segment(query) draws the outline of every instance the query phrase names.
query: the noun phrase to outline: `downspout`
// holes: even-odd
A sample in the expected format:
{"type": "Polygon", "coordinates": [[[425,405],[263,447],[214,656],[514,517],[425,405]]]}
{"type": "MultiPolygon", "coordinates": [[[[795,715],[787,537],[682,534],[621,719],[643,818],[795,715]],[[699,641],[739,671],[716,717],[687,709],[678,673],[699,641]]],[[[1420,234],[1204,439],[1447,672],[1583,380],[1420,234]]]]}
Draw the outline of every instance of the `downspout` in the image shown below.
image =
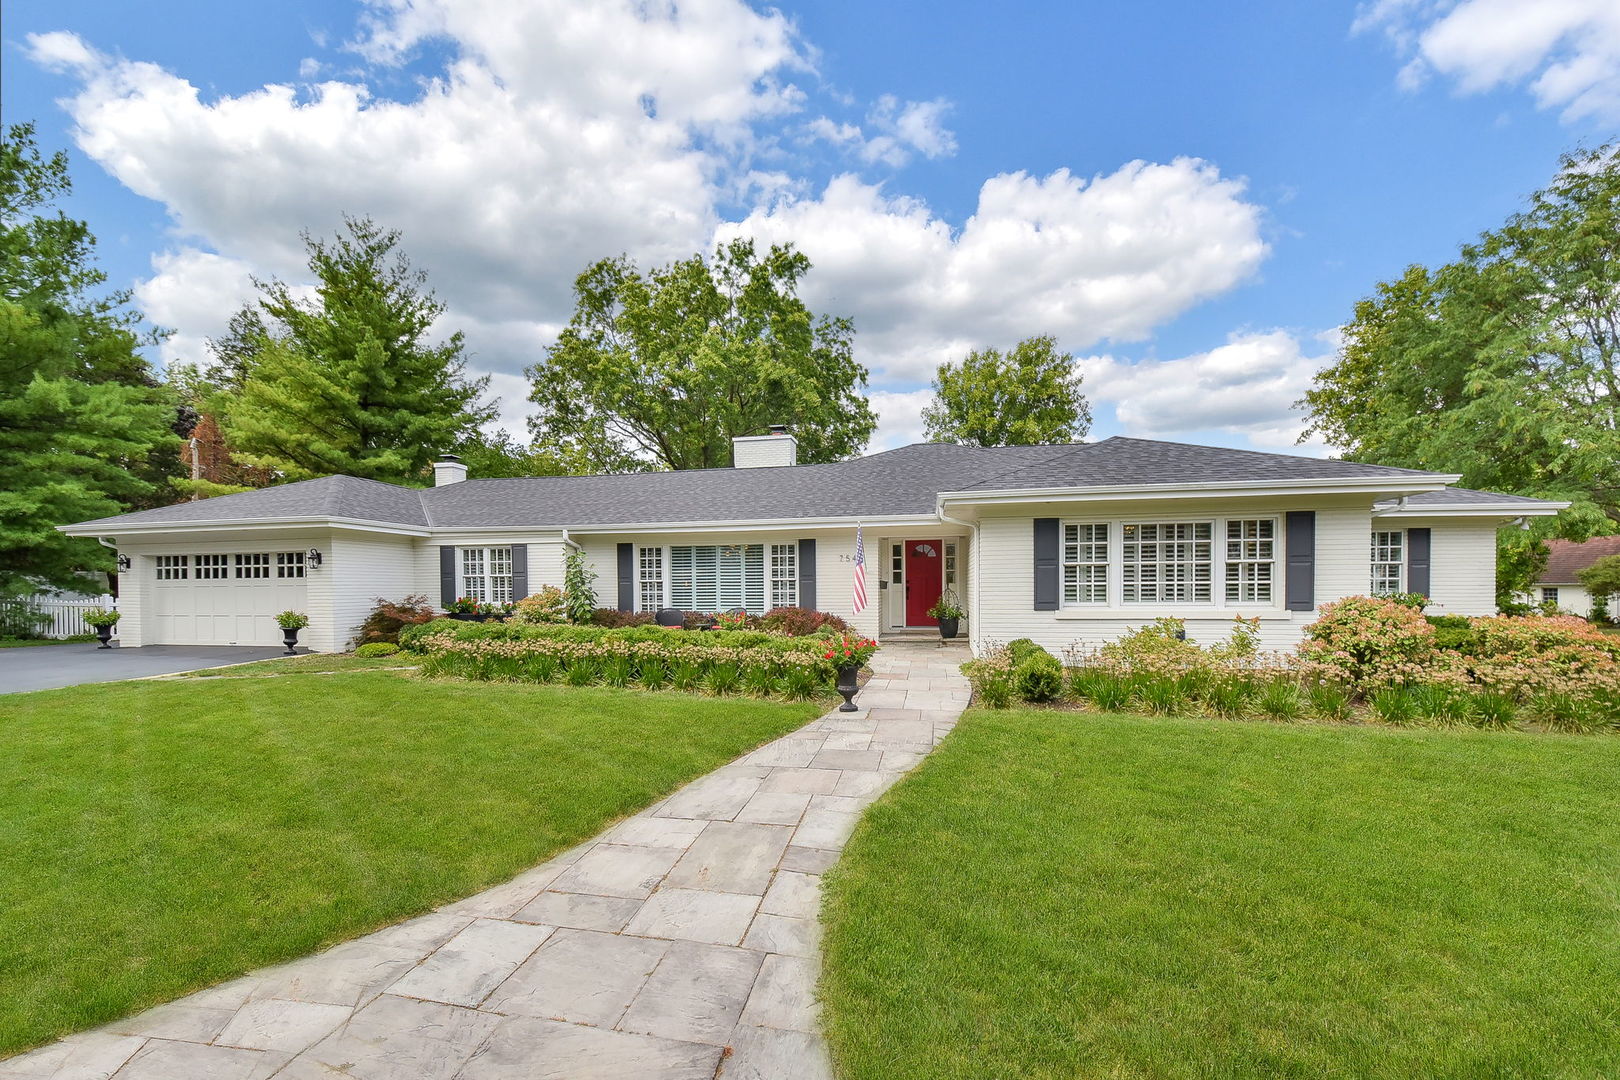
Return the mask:
{"type": "Polygon", "coordinates": [[[936,499],[936,516],[943,522],[957,525],[968,529],[971,536],[971,556],[969,567],[972,574],[972,603],[970,613],[970,631],[969,640],[971,651],[977,657],[980,628],[980,601],[982,594],[978,562],[980,553],[978,524],[951,517],[944,512],[942,500],[936,499]]]}

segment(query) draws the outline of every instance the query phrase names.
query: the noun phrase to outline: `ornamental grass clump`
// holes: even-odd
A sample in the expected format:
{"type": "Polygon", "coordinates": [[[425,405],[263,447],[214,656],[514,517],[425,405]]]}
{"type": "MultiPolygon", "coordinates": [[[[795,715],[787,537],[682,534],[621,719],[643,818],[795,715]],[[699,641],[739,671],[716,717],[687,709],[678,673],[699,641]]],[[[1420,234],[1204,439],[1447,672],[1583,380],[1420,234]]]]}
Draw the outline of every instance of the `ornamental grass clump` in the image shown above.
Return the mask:
{"type": "Polygon", "coordinates": [[[1282,677],[1270,680],[1259,695],[1257,703],[1260,712],[1269,719],[1281,722],[1291,722],[1300,719],[1304,713],[1304,699],[1298,681],[1282,677]]]}

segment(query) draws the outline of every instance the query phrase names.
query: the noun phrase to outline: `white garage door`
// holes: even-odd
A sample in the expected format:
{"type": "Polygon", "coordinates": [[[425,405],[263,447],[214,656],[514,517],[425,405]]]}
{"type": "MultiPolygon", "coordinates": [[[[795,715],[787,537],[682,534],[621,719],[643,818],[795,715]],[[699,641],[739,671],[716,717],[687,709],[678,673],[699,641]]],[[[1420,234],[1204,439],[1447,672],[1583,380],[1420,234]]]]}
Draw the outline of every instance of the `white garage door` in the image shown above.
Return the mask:
{"type": "Polygon", "coordinates": [[[240,645],[274,645],[283,639],[273,616],[285,610],[305,611],[306,587],[304,552],[232,552],[157,555],[153,560],[149,616],[145,621],[151,644],[240,645]]]}

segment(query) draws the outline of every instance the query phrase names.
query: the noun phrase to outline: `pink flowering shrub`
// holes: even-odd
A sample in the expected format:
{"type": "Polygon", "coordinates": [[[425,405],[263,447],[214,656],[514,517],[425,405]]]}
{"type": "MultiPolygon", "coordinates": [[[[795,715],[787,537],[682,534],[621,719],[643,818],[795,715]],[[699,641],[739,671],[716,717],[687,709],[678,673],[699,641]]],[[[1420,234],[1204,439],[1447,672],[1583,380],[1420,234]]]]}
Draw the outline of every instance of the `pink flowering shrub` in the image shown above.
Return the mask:
{"type": "Polygon", "coordinates": [[[1434,629],[1418,610],[1383,597],[1354,596],[1323,605],[1319,618],[1306,629],[1306,637],[1297,650],[1300,656],[1309,662],[1336,670],[1347,682],[1362,690],[1420,680],[1429,672],[1441,673],[1444,661],[1437,666],[1434,629]]]}

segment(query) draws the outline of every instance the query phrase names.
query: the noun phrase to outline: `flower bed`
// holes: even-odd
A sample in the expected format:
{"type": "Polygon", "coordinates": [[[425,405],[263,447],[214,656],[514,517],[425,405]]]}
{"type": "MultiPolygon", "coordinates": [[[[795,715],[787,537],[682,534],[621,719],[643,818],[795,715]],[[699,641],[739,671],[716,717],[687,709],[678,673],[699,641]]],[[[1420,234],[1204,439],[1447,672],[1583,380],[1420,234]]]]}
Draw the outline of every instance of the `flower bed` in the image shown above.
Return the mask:
{"type": "Polygon", "coordinates": [[[469,623],[440,620],[403,632],[401,644],[423,655],[422,674],[480,680],[595,685],[705,692],[720,695],[736,693],[801,700],[829,694],[835,677],[834,659],[840,639],[838,635],[789,637],[756,631],[692,631],[654,626],[529,625],[469,623]]]}
{"type": "Polygon", "coordinates": [[[1051,671],[1057,662],[1032,642],[1014,642],[964,666],[980,701],[997,709],[1021,702],[1067,701],[1111,712],[1126,710],[1277,719],[1370,720],[1400,725],[1420,723],[1465,724],[1502,730],[1532,723],[1552,731],[1587,732],[1620,730],[1620,642],[1577,618],[1529,616],[1427,619],[1411,606],[1383,598],[1353,597],[1325,606],[1296,651],[1270,654],[1257,649],[1254,623],[1238,619],[1228,641],[1205,647],[1182,639],[1180,620],[1161,619],[1103,647],[1067,649],[1060,689],[1054,694],[1051,671]]]}

